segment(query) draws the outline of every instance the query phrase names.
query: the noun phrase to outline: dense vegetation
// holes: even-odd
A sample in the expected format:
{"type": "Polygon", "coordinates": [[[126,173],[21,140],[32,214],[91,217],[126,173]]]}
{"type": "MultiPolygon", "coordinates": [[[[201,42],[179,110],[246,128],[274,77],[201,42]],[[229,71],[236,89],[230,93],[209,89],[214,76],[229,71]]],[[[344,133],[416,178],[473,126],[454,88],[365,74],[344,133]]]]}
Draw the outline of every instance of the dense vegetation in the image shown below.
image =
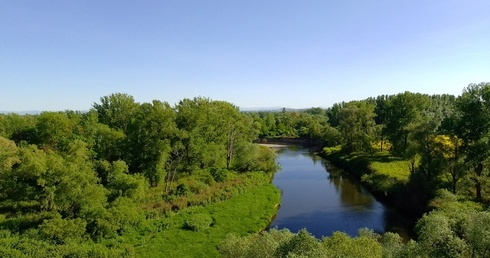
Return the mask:
{"type": "MultiPolygon", "coordinates": [[[[470,84],[459,97],[448,95],[430,95],[406,92],[394,95],[384,95],[364,100],[338,103],[327,109],[313,108],[299,112],[258,112],[249,114],[260,126],[260,136],[265,137],[281,136],[286,137],[308,137],[322,140],[326,147],[325,154],[343,156],[339,161],[356,160],[343,165],[353,165],[355,169],[368,167],[372,170],[382,170],[387,166],[393,165],[393,160],[400,163],[392,168],[394,174],[390,179],[394,184],[399,183],[416,182],[423,193],[423,199],[428,203],[438,189],[447,189],[453,193],[463,194],[477,201],[487,201],[486,193],[490,191],[488,162],[490,155],[490,83],[470,84]],[[403,169],[394,168],[404,166],[403,169]]],[[[354,173],[365,173],[360,170],[354,173]]]]}
{"type": "Polygon", "coordinates": [[[209,246],[205,250],[212,250],[225,237],[225,232],[245,233],[258,231],[267,226],[279,201],[279,192],[269,183],[276,166],[273,151],[252,143],[257,137],[259,126],[229,103],[202,98],[184,99],[174,107],[156,100],[151,103],[136,103],[131,95],[113,94],[102,98],[89,112],[44,112],[38,115],[25,115],[7,114],[0,117],[0,256],[24,257],[103,257],[134,256],[140,252],[149,256],[160,255],[166,252],[148,253],[147,245],[159,237],[173,238],[186,232],[206,231],[209,246]],[[228,199],[239,207],[227,207],[230,214],[248,215],[244,211],[253,211],[255,220],[239,226],[214,206],[228,199]],[[177,228],[175,219],[193,212],[199,212],[177,228]]]}
{"type": "Polygon", "coordinates": [[[37,257],[76,256],[88,257],[141,256],[165,256],[198,257],[203,255],[233,257],[489,257],[490,213],[488,206],[490,195],[490,83],[470,84],[460,96],[419,94],[407,92],[356,101],[338,103],[327,109],[313,108],[301,111],[259,112],[243,113],[229,103],[201,98],[185,99],[172,108],[166,102],[138,103],[129,95],[115,94],[104,97],[88,112],[44,112],[38,115],[0,114],[0,255],[14,257],[33,256],[37,257]],[[252,143],[253,139],[270,137],[306,138],[321,142],[325,146],[322,155],[346,169],[370,187],[374,194],[420,218],[415,227],[418,239],[404,243],[398,235],[391,233],[379,235],[362,228],[354,239],[339,232],[320,240],[313,237],[305,230],[295,233],[284,230],[272,230],[256,234],[268,224],[278,200],[279,191],[270,185],[271,176],[276,169],[273,151],[252,143]]]}
{"type": "Polygon", "coordinates": [[[252,257],[253,250],[260,249],[270,257],[298,256],[329,257],[485,257],[490,254],[487,238],[490,233],[488,203],[490,199],[489,163],[490,159],[490,83],[469,84],[459,97],[448,95],[429,95],[406,92],[394,95],[384,95],[364,100],[338,103],[325,110],[314,108],[302,112],[256,113],[251,115],[262,124],[261,136],[314,137],[322,140],[325,147],[322,155],[337,165],[343,167],[370,187],[374,194],[419,218],[425,213],[416,225],[417,240],[402,245],[401,240],[389,234],[386,242],[387,234],[380,236],[363,232],[359,237],[342,241],[352,241],[352,248],[334,249],[329,243],[342,235],[335,234],[330,238],[315,240],[306,232],[295,233],[275,231],[259,236],[227,240],[221,250],[225,256],[252,257]],[[360,239],[380,240],[370,242],[357,250],[354,243],[360,239]],[[308,134],[302,124],[314,124],[315,134],[308,134]],[[240,248],[233,255],[228,246],[232,243],[240,248]]]}

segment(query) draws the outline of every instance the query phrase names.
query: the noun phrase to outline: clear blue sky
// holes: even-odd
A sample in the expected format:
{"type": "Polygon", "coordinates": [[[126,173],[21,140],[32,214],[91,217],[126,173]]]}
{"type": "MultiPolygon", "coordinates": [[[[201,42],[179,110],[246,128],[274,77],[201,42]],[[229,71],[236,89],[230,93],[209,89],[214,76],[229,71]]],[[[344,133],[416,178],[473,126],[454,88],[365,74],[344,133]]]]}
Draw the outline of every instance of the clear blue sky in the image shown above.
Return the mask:
{"type": "Polygon", "coordinates": [[[426,0],[396,1],[392,0],[292,1],[288,0],[268,1],[161,0],[157,1],[54,1],[0,0],[0,110],[14,111],[37,110],[87,110],[103,96],[118,92],[132,94],[139,103],[157,99],[174,104],[182,99],[200,96],[227,101],[241,107],[330,107],[333,103],[407,91],[426,93],[447,93],[457,95],[470,83],[490,82],[490,0],[426,0]]]}

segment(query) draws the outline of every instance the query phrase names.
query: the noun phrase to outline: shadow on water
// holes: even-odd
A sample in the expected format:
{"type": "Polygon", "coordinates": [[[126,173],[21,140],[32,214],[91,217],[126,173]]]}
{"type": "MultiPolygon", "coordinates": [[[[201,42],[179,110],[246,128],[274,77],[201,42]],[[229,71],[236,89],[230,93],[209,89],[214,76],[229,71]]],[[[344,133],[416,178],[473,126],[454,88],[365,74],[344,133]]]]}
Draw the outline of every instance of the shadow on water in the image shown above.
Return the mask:
{"type": "Polygon", "coordinates": [[[293,232],[305,228],[316,237],[329,236],[335,231],[342,231],[354,237],[360,228],[369,228],[378,233],[389,231],[399,233],[406,241],[412,237],[411,229],[413,225],[393,210],[378,201],[358,182],[351,178],[341,170],[334,167],[327,161],[318,156],[311,154],[306,150],[296,147],[292,147],[278,151],[278,160],[282,170],[275,174],[273,182],[282,192],[281,201],[281,206],[271,225],[280,229],[287,228],[293,232]]]}

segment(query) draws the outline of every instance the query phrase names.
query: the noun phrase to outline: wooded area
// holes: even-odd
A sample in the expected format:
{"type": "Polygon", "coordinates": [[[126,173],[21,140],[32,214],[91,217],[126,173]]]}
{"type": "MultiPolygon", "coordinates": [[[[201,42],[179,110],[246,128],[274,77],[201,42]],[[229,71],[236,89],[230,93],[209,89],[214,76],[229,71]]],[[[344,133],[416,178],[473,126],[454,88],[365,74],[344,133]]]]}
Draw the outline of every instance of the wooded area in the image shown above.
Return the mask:
{"type": "Polygon", "coordinates": [[[203,98],[185,99],[172,108],[168,103],[155,100],[151,103],[137,103],[130,95],[117,93],[100,99],[89,112],[43,112],[38,115],[26,115],[8,114],[0,115],[0,224],[0,255],[48,257],[75,255],[88,256],[133,256],[135,243],[127,243],[117,238],[134,229],[144,235],[152,234],[163,229],[158,219],[173,211],[184,209],[189,206],[201,206],[226,200],[249,189],[269,183],[271,175],[277,168],[272,150],[252,143],[257,137],[259,127],[251,118],[243,114],[230,103],[203,98]],[[262,171],[263,176],[250,171],[262,171]]]}
{"type": "MultiPolygon", "coordinates": [[[[223,225],[232,223],[230,218],[218,227],[216,214],[211,216],[208,210],[192,211],[252,193],[242,201],[253,206],[248,198],[258,199],[257,193],[264,193],[257,216],[265,228],[277,201],[278,192],[271,188],[270,180],[277,169],[274,151],[251,142],[258,139],[274,137],[300,137],[321,141],[325,147],[322,155],[349,169],[375,193],[393,203],[400,203],[422,216],[416,227],[417,239],[405,244],[397,234],[387,233],[381,235],[363,229],[355,239],[338,232],[320,241],[304,231],[297,233],[274,230],[257,235],[261,227],[252,222],[254,230],[241,228],[220,245],[219,250],[224,257],[288,256],[331,257],[487,257],[490,253],[488,202],[490,198],[489,163],[490,159],[490,82],[466,86],[461,96],[420,94],[408,92],[334,104],[328,109],[314,108],[300,111],[242,112],[230,103],[203,98],[185,99],[172,107],[166,102],[137,103],[131,95],[118,93],[103,97],[88,111],[43,112],[37,115],[0,114],[0,255],[14,257],[64,257],[68,256],[103,257],[147,255],[163,255],[146,251],[152,238],[160,239],[162,232],[199,232],[219,228],[220,232],[210,237],[214,244],[225,236],[223,225]],[[175,222],[177,216],[183,216],[185,221],[175,222]]],[[[210,256],[218,255],[216,246],[210,246],[210,256]]]]}

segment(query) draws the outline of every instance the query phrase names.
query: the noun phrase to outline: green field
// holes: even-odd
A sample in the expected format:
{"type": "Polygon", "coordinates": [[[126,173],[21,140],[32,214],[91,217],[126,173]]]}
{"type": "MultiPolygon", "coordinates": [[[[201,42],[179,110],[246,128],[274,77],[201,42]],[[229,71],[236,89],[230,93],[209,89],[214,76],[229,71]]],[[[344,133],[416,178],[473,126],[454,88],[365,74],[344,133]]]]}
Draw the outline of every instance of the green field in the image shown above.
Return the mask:
{"type": "Polygon", "coordinates": [[[256,233],[267,227],[276,212],[277,206],[280,200],[280,193],[278,189],[271,185],[267,185],[251,189],[242,194],[223,202],[209,205],[205,207],[196,207],[187,209],[174,214],[163,220],[168,225],[168,229],[154,235],[150,240],[136,248],[138,257],[219,257],[217,246],[231,233],[242,236],[252,233],[256,233]],[[213,221],[209,227],[200,231],[194,231],[185,227],[187,221],[197,214],[209,214],[213,221]]]}

